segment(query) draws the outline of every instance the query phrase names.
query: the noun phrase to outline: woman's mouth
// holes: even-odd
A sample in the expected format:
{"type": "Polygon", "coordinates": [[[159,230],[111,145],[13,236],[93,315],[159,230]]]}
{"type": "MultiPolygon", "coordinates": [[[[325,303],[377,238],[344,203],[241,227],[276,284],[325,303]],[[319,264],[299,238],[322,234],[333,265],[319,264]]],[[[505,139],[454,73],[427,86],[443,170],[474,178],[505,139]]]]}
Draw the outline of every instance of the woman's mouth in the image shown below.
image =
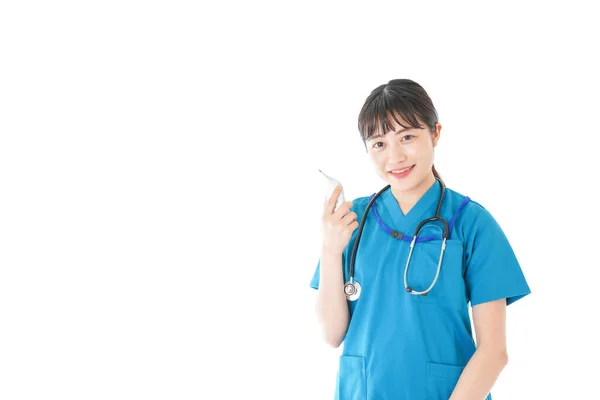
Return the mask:
{"type": "Polygon", "coordinates": [[[392,170],[389,171],[389,174],[398,179],[402,179],[409,175],[412,170],[413,170],[415,165],[412,165],[412,166],[400,169],[396,169],[392,170]]]}

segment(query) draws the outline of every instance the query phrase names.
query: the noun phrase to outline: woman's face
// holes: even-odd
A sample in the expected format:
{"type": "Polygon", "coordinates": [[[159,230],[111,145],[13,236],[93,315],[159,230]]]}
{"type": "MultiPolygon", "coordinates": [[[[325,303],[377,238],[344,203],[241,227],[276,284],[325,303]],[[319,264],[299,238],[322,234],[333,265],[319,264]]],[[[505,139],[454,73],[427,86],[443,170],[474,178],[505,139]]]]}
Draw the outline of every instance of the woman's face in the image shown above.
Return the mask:
{"type": "MultiPolygon", "coordinates": [[[[422,129],[412,128],[406,129],[392,120],[394,127],[393,131],[388,132],[384,135],[378,135],[374,136],[366,142],[367,151],[374,167],[379,176],[391,185],[392,191],[396,194],[411,192],[415,190],[419,191],[424,185],[428,187],[434,182],[432,167],[434,159],[434,148],[437,144],[442,126],[437,122],[434,133],[427,127],[422,129]]],[[[401,121],[405,126],[410,124],[401,121]]]]}

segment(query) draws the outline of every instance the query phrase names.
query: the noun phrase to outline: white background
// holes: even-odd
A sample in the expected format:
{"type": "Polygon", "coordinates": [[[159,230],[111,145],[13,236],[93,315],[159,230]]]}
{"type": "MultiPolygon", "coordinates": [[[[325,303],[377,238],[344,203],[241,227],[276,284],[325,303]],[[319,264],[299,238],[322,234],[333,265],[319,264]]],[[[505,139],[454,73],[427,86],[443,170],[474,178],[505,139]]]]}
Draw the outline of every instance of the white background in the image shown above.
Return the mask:
{"type": "Polygon", "coordinates": [[[500,223],[514,247],[533,293],[508,308],[509,363],[493,388],[494,400],[597,397],[598,371],[598,219],[596,210],[598,113],[598,24],[589,2],[436,2],[220,2],[209,6],[194,2],[50,2],[6,1],[0,7],[0,399],[232,399],[247,396],[264,399],[332,399],[339,349],[329,349],[321,342],[313,312],[314,291],[308,286],[318,259],[320,214],[324,192],[318,167],[343,182],[348,199],[373,193],[383,185],[368,163],[355,125],[361,105],[372,89],[394,78],[411,78],[423,85],[434,100],[443,128],[435,163],[447,185],[486,206],[500,223]]]}

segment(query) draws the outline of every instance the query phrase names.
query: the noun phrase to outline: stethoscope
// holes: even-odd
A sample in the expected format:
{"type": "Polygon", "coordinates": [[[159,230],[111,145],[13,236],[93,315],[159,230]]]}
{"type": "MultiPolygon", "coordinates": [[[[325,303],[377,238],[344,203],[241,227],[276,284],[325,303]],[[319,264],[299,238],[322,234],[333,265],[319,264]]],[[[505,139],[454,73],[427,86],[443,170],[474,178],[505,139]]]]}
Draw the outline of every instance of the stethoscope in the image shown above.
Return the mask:
{"type": "MultiPolygon", "coordinates": [[[[446,245],[446,240],[449,234],[448,223],[439,215],[445,192],[445,185],[440,179],[439,181],[441,188],[441,193],[439,198],[434,216],[420,222],[416,229],[410,244],[410,248],[404,272],[404,285],[406,290],[409,294],[426,296],[430,292],[437,282],[446,245]],[[410,287],[407,282],[407,275],[413,250],[419,234],[424,225],[428,223],[438,221],[443,225],[442,242],[440,254],[435,277],[430,286],[426,289],[422,291],[417,291],[410,287]]],[[[371,198],[363,215],[354,245],[350,265],[350,270],[349,281],[344,284],[344,292],[348,300],[353,301],[357,300],[360,296],[361,292],[361,285],[354,278],[354,269],[357,251],[369,210],[374,204],[377,198],[391,186],[387,185],[371,198]]],[[[376,206],[373,209],[378,223],[382,229],[394,237],[401,240],[407,240],[402,233],[398,232],[387,227],[383,222],[376,211],[376,206]]]]}

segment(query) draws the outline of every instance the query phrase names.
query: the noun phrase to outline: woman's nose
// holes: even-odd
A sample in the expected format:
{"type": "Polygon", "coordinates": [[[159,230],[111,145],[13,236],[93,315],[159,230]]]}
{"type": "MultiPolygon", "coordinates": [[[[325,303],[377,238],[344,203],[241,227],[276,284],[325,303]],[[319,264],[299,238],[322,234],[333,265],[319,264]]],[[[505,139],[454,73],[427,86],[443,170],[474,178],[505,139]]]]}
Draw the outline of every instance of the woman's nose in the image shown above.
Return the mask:
{"type": "Polygon", "coordinates": [[[406,153],[403,148],[402,146],[391,143],[388,147],[388,159],[390,163],[398,163],[404,161],[406,158],[406,153]]]}

